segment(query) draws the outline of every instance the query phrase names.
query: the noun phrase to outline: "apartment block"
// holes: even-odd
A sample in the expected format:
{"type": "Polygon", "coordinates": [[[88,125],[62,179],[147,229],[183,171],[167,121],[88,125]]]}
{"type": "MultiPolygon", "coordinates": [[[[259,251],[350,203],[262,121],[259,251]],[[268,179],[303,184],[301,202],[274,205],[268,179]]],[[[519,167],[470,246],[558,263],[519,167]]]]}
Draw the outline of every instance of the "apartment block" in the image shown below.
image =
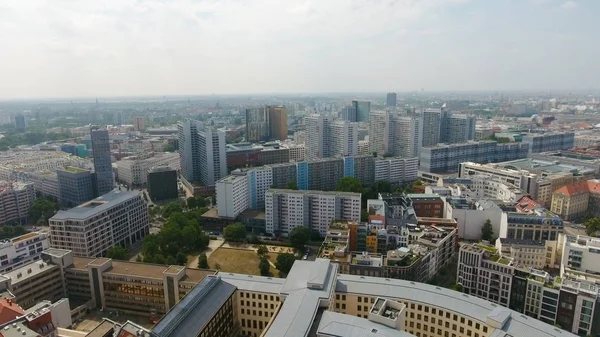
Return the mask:
{"type": "Polygon", "coordinates": [[[96,182],[96,175],[90,171],[75,167],[67,167],[63,169],[59,169],[56,171],[60,196],[59,201],[64,205],[75,206],[90,200],[94,198],[97,193],[96,182]]]}
{"type": "Polygon", "coordinates": [[[219,217],[234,219],[242,212],[250,207],[249,186],[248,177],[245,172],[239,172],[219,180],[216,184],[217,206],[219,217]]]}
{"type": "Polygon", "coordinates": [[[143,239],[149,232],[148,208],[140,193],[115,190],[90,201],[65,211],[60,211],[49,220],[51,248],[72,250],[75,256],[96,257],[105,255],[107,250],[116,245],[127,247],[143,239]]]}
{"type": "Polygon", "coordinates": [[[422,114],[423,123],[423,131],[422,146],[425,147],[434,146],[440,143],[440,137],[441,115],[441,109],[425,109],[422,114]]]}
{"type": "Polygon", "coordinates": [[[375,174],[374,181],[387,181],[394,185],[400,185],[417,180],[418,170],[418,164],[419,158],[417,157],[407,158],[396,157],[392,158],[376,158],[374,164],[375,174]]]}
{"type": "Polygon", "coordinates": [[[533,134],[527,134],[522,137],[522,142],[529,145],[530,152],[535,153],[552,151],[563,150],[568,150],[574,147],[575,139],[575,132],[551,132],[553,133],[533,134]]]}
{"type": "Polygon", "coordinates": [[[179,153],[181,172],[182,177],[189,182],[198,182],[206,186],[214,186],[215,182],[227,175],[227,160],[225,134],[223,131],[204,126],[202,122],[191,120],[186,120],[178,123],[179,145],[179,153]]]}
{"type": "Polygon", "coordinates": [[[420,169],[432,173],[451,173],[459,171],[459,164],[465,162],[471,162],[490,163],[527,157],[527,151],[528,145],[520,143],[499,144],[494,141],[468,141],[470,142],[456,144],[432,146],[430,147],[423,147],[420,154],[420,169]]]}
{"type": "Polygon", "coordinates": [[[369,144],[371,153],[376,153],[380,156],[389,155],[403,157],[413,157],[418,156],[423,142],[423,122],[422,118],[404,116],[394,113],[384,111],[382,112],[375,112],[371,113],[369,123],[369,144]]]}
{"type": "Polygon", "coordinates": [[[464,114],[457,114],[447,111],[443,111],[441,120],[440,133],[440,142],[449,144],[458,143],[463,143],[475,139],[475,133],[476,117],[464,114]]]}
{"type": "Polygon", "coordinates": [[[328,116],[317,114],[313,114],[305,117],[306,133],[306,159],[311,160],[322,158],[335,157],[354,156],[358,154],[358,127],[357,123],[346,121],[348,120],[334,120],[332,116],[328,116]]]}
{"type": "Polygon", "coordinates": [[[502,223],[498,237],[510,239],[530,240],[543,241],[541,240],[557,241],[560,234],[563,233],[564,227],[563,220],[556,215],[544,209],[536,209],[533,213],[506,212],[506,221],[502,223]]]}
{"type": "Polygon", "coordinates": [[[14,224],[25,225],[29,218],[29,211],[35,199],[35,194],[34,185],[31,183],[9,182],[0,181],[0,225],[12,225],[14,224]]]}
{"type": "Polygon", "coordinates": [[[322,235],[326,234],[332,220],[341,220],[360,221],[361,203],[361,193],[313,191],[302,191],[278,189],[271,189],[266,192],[265,199],[265,210],[266,232],[276,235],[286,235],[294,228],[300,226],[308,227],[309,229],[319,231],[322,235]]]}

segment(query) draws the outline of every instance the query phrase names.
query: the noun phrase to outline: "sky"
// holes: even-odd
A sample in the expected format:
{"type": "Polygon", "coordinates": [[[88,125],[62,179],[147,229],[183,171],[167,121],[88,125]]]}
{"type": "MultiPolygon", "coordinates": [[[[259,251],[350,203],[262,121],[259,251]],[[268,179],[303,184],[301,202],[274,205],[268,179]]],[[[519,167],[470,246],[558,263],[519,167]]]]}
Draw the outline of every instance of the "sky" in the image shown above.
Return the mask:
{"type": "Polygon", "coordinates": [[[1,0],[0,5],[0,98],[83,97],[146,95],[353,92],[450,91],[600,89],[599,0],[264,0],[1,0]]]}

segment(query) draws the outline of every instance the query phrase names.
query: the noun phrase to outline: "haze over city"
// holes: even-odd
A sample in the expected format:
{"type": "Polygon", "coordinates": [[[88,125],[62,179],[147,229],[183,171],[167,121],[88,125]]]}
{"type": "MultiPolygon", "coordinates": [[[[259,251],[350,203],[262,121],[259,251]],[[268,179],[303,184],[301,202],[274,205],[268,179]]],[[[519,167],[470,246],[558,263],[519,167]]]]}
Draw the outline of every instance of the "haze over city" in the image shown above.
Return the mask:
{"type": "Polygon", "coordinates": [[[596,19],[600,4],[596,1],[531,0],[511,1],[444,0],[354,1],[152,1],[119,0],[105,1],[3,1],[0,5],[0,22],[2,51],[0,99],[47,97],[101,97],[105,96],[317,92],[374,92],[426,90],[597,90],[600,69],[595,62],[600,56],[600,46],[594,42],[600,25],[596,19]]]}

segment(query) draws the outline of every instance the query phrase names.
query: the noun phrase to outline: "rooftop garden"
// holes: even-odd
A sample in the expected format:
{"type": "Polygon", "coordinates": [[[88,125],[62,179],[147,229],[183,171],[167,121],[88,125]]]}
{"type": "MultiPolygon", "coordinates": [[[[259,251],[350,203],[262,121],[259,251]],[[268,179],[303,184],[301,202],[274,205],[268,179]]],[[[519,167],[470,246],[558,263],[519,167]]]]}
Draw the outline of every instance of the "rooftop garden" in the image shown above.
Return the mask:
{"type": "Polygon", "coordinates": [[[477,246],[477,247],[485,250],[493,254],[494,254],[498,251],[497,250],[496,248],[482,243],[478,243],[477,246]]]}

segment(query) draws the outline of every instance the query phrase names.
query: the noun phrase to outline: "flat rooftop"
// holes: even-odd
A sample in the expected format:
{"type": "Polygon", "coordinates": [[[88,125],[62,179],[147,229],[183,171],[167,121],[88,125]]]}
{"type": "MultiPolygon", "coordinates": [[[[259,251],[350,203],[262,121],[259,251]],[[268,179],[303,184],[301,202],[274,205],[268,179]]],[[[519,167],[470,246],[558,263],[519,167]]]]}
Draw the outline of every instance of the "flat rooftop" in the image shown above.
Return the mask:
{"type": "Polygon", "coordinates": [[[522,336],[534,337],[563,336],[575,337],[575,335],[538,320],[479,298],[448,289],[426,284],[402,280],[352,275],[339,274],[337,278],[336,291],[342,293],[361,294],[381,297],[431,305],[441,309],[460,313],[477,321],[489,324],[496,324],[501,327],[489,333],[489,337],[522,336]]]}
{"type": "Polygon", "coordinates": [[[348,192],[330,191],[307,190],[278,189],[270,189],[266,192],[279,193],[284,193],[303,194],[305,195],[310,194],[321,195],[342,196],[350,196],[359,197],[362,195],[359,193],[348,192]]]}
{"type": "Polygon", "coordinates": [[[361,318],[345,314],[338,313],[330,311],[325,311],[322,316],[318,328],[318,333],[321,335],[335,337],[414,337],[414,335],[404,331],[394,329],[389,327],[369,320],[365,318],[361,318]]]}
{"type": "Polygon", "coordinates": [[[284,283],[287,280],[283,278],[279,278],[251,275],[219,272],[216,276],[220,276],[225,281],[233,285],[240,290],[245,291],[251,291],[268,293],[279,294],[284,283]]]}
{"type": "Polygon", "coordinates": [[[65,211],[58,211],[57,214],[52,217],[51,220],[83,220],[105,211],[121,203],[136,197],[140,194],[135,191],[124,191],[114,190],[110,192],[92,200],[78,206],[65,211]]]}
{"type": "Polygon", "coordinates": [[[18,282],[22,282],[26,280],[48,271],[59,267],[55,265],[46,263],[39,260],[25,265],[1,275],[11,279],[13,285],[18,282]]]}

